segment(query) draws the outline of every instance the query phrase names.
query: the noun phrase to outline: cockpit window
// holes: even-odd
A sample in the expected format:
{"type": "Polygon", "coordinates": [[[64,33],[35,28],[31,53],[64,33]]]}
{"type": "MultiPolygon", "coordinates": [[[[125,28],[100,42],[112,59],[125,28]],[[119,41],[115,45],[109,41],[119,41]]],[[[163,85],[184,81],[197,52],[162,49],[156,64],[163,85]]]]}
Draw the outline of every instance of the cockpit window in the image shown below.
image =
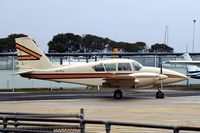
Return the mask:
{"type": "Polygon", "coordinates": [[[108,64],[104,64],[106,71],[116,71],[116,64],[114,63],[110,63],[108,64]]]}
{"type": "Polygon", "coordinates": [[[138,71],[139,70],[143,67],[142,66],[139,62],[135,61],[131,64],[133,64],[133,67],[136,68],[134,69],[138,71]]]}
{"type": "Polygon", "coordinates": [[[118,63],[118,71],[131,71],[131,67],[130,63],[118,63]]]}
{"type": "Polygon", "coordinates": [[[95,71],[105,71],[105,70],[102,63],[97,65],[96,65],[92,67],[95,71]]]}

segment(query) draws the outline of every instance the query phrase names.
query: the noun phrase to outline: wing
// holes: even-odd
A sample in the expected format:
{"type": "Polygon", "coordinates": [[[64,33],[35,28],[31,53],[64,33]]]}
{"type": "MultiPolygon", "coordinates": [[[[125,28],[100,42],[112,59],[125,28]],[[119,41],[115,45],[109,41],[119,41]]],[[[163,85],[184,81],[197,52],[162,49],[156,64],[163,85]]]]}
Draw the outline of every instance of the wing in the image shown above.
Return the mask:
{"type": "Polygon", "coordinates": [[[139,82],[139,81],[133,74],[129,74],[127,75],[118,75],[110,77],[109,77],[102,79],[106,81],[103,83],[104,88],[105,87],[128,87],[135,88],[135,87],[139,82]]]}
{"type": "Polygon", "coordinates": [[[193,61],[189,54],[187,53],[183,54],[183,56],[184,60],[176,61],[171,60],[164,63],[170,64],[174,64],[187,65],[200,65],[200,61],[193,61]]]}

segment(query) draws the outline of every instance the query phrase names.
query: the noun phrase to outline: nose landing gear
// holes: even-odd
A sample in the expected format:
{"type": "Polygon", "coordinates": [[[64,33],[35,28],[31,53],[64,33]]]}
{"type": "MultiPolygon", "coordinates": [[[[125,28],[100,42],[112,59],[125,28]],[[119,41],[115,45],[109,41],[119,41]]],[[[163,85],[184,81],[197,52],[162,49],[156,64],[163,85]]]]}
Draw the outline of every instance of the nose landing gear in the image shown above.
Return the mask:
{"type": "MultiPolygon", "coordinates": [[[[158,90],[156,94],[156,98],[159,99],[164,99],[165,97],[164,91],[163,93],[161,90],[162,88],[163,90],[163,78],[162,80],[161,76],[159,76],[160,78],[159,77],[160,81],[160,89],[158,86],[158,90]]],[[[163,74],[162,65],[162,61],[160,60],[159,64],[160,62],[160,75],[163,74]]]]}
{"type": "Polygon", "coordinates": [[[156,98],[159,99],[164,99],[165,97],[164,91],[163,93],[160,89],[161,88],[159,88],[156,94],[156,98]]]}
{"type": "Polygon", "coordinates": [[[114,98],[117,99],[121,99],[123,97],[123,93],[120,89],[116,89],[114,92],[114,98]]]}

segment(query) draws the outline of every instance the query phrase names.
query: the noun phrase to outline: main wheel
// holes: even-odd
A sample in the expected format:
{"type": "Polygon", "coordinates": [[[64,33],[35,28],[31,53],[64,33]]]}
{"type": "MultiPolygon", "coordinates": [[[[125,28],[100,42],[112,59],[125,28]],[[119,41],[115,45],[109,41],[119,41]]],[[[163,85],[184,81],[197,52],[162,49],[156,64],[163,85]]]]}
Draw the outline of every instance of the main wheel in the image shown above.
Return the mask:
{"type": "Polygon", "coordinates": [[[119,89],[118,89],[114,91],[114,98],[117,99],[121,99],[123,95],[122,91],[119,89]]]}
{"type": "Polygon", "coordinates": [[[159,90],[156,94],[156,98],[158,99],[162,99],[166,97],[165,96],[164,92],[163,92],[159,90]]]}

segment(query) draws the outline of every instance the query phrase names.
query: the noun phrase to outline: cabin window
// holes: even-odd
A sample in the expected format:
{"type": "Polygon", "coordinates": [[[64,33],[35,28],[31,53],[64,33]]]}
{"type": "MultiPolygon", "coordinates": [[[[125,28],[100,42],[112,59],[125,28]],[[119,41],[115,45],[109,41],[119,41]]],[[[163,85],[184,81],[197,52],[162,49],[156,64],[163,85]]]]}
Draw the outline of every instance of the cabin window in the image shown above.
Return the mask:
{"type": "Polygon", "coordinates": [[[130,63],[118,63],[118,71],[131,71],[132,70],[131,67],[130,63]]]}
{"type": "Polygon", "coordinates": [[[104,64],[106,71],[116,71],[116,64],[115,63],[112,63],[108,64],[104,64]]]}
{"type": "Polygon", "coordinates": [[[142,67],[142,66],[139,62],[135,61],[132,63],[134,68],[135,68],[136,71],[139,71],[142,67]]]}
{"type": "Polygon", "coordinates": [[[105,71],[105,70],[102,63],[94,66],[93,65],[93,69],[96,71],[105,71]]]}

